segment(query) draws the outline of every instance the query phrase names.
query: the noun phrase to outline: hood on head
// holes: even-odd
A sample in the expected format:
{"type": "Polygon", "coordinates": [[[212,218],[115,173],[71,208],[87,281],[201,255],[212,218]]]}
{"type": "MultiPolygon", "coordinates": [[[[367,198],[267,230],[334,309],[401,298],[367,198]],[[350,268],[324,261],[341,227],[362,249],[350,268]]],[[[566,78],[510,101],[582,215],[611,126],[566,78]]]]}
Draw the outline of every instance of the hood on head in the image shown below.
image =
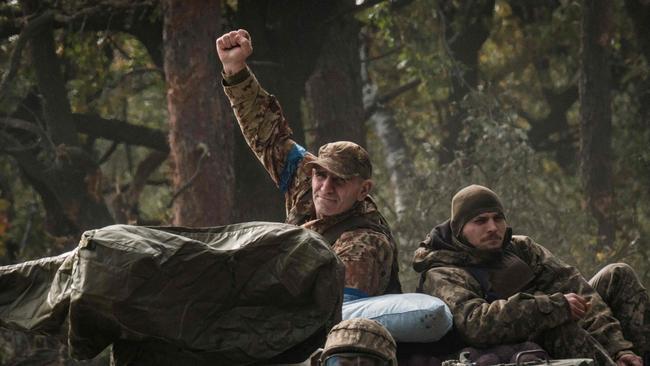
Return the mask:
{"type": "Polygon", "coordinates": [[[501,257],[503,250],[507,248],[512,238],[512,232],[511,228],[507,228],[502,250],[497,252],[487,252],[479,250],[470,244],[456,237],[454,234],[449,219],[434,228],[424,241],[420,243],[419,247],[416,249],[412,265],[416,272],[423,272],[431,268],[451,265],[461,267],[486,264],[498,257],[501,257]]]}

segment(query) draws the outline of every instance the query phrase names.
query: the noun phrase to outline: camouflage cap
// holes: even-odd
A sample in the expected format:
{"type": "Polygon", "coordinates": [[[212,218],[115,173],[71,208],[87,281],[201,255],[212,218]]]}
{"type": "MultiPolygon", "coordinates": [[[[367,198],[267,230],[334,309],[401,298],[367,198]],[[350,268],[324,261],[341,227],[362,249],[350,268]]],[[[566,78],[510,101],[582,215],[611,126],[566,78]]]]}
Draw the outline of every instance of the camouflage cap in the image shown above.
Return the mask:
{"type": "Polygon", "coordinates": [[[396,344],[392,336],[384,326],[374,320],[363,318],[353,318],[341,322],[332,328],[328,335],[324,349],[321,358],[322,361],[328,356],[335,353],[352,352],[368,353],[379,356],[390,362],[390,366],[397,366],[396,353],[396,344]]]}
{"type": "Polygon", "coordinates": [[[340,141],[326,144],[320,147],[317,158],[306,165],[309,166],[317,165],[344,179],[349,179],[356,176],[366,179],[370,179],[372,175],[372,166],[370,160],[369,155],[365,149],[356,143],[347,141],[340,141]]]}
{"type": "Polygon", "coordinates": [[[504,209],[499,197],[496,193],[486,187],[479,185],[471,185],[462,189],[454,195],[451,205],[451,215],[450,222],[454,235],[459,236],[465,224],[470,220],[481,213],[490,212],[498,212],[504,214],[504,209]]]}

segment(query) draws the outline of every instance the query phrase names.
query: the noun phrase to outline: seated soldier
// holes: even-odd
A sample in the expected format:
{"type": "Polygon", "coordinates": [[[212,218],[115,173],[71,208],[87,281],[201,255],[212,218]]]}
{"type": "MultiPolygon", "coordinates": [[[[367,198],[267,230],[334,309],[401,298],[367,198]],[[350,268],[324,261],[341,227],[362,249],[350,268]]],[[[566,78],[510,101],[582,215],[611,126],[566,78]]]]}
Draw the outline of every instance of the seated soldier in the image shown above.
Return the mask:
{"type": "Polygon", "coordinates": [[[223,65],[224,88],[237,118],[246,141],[285,196],[287,217],[286,222],[314,230],[325,237],[345,266],[345,300],[391,293],[401,293],[401,287],[398,275],[397,248],[389,227],[369,194],[372,187],[372,167],[367,151],[353,142],[340,141],[327,144],[321,147],[317,157],[310,153],[291,139],[292,132],[275,97],[266,92],[246,65],[246,60],[252,53],[252,43],[249,35],[244,29],[223,34],[216,42],[218,55],[223,65]]]}
{"type": "Polygon", "coordinates": [[[344,307],[343,317],[371,317],[368,312],[376,319],[407,341],[428,342],[440,339],[451,327],[451,315],[447,307],[438,299],[420,294],[392,295],[402,293],[398,273],[398,249],[388,225],[369,194],[373,186],[371,161],[366,150],[353,142],[341,141],[326,144],[319,149],[318,156],[311,154],[291,139],[291,132],[277,100],[260,86],[244,61],[253,53],[250,37],[244,29],[225,34],[217,40],[217,50],[223,66],[224,87],[245,138],[274,181],[285,194],[287,214],[286,222],[313,230],[324,236],[345,266],[344,301],[350,308],[344,307]],[[385,313],[384,309],[392,310],[408,308],[413,316],[385,313]]]}
{"type": "Polygon", "coordinates": [[[469,346],[484,347],[531,340],[540,344],[555,358],[585,357],[594,359],[597,365],[642,365],[643,361],[637,354],[647,353],[650,340],[648,331],[649,313],[648,295],[631,268],[624,264],[609,265],[588,283],[575,268],[564,263],[542,246],[525,236],[512,236],[512,230],[507,227],[503,206],[498,196],[486,187],[472,185],[461,190],[452,199],[450,219],[435,227],[416,251],[413,266],[421,275],[420,291],[441,298],[451,309],[455,326],[460,336],[469,346]]]}
{"type": "Polygon", "coordinates": [[[311,366],[397,366],[396,351],[396,344],[392,336],[379,322],[364,318],[355,318],[342,321],[331,329],[327,337],[326,343],[322,352],[312,357],[311,366]]]}

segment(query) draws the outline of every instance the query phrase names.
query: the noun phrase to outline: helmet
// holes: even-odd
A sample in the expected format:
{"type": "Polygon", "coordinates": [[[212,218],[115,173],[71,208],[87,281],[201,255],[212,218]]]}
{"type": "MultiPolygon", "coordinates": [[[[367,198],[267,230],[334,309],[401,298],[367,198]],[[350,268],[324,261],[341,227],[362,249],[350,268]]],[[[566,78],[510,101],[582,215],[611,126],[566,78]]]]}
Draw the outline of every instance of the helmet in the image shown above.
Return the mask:
{"type": "Polygon", "coordinates": [[[385,365],[393,366],[397,366],[396,353],[396,344],[393,338],[386,328],[376,321],[364,318],[353,318],[341,322],[332,328],[328,335],[324,349],[320,359],[322,364],[334,355],[340,355],[343,357],[350,357],[353,355],[367,355],[371,358],[382,360],[385,365]]]}

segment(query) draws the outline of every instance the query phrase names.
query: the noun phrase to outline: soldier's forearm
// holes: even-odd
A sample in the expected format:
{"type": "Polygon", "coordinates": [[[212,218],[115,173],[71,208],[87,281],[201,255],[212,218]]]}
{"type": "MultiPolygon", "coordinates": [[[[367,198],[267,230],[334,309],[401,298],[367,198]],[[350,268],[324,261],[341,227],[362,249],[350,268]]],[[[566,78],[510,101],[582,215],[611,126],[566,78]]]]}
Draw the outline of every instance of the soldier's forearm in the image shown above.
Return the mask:
{"type": "Polygon", "coordinates": [[[224,73],[226,76],[230,76],[234,75],[247,68],[247,66],[245,62],[236,62],[232,63],[223,63],[223,69],[224,73]]]}
{"type": "Polygon", "coordinates": [[[244,63],[244,67],[240,69],[236,72],[232,72],[228,73],[224,67],[224,71],[222,75],[224,83],[224,86],[232,86],[241,83],[252,75],[244,63]]]}
{"type": "Polygon", "coordinates": [[[549,295],[535,295],[520,293],[506,300],[499,300],[489,303],[477,299],[473,301],[465,302],[459,300],[452,311],[455,315],[454,319],[457,327],[463,336],[469,341],[476,345],[494,345],[499,343],[523,341],[532,335],[557,326],[569,321],[570,315],[561,294],[549,295]]]}
{"type": "Polygon", "coordinates": [[[259,84],[249,69],[245,68],[236,74],[231,76],[224,75],[224,90],[230,102],[242,132],[249,146],[268,172],[276,184],[280,183],[282,173],[286,164],[287,157],[295,144],[290,140],[291,132],[283,115],[282,110],[276,98],[266,92],[259,84]]]}

